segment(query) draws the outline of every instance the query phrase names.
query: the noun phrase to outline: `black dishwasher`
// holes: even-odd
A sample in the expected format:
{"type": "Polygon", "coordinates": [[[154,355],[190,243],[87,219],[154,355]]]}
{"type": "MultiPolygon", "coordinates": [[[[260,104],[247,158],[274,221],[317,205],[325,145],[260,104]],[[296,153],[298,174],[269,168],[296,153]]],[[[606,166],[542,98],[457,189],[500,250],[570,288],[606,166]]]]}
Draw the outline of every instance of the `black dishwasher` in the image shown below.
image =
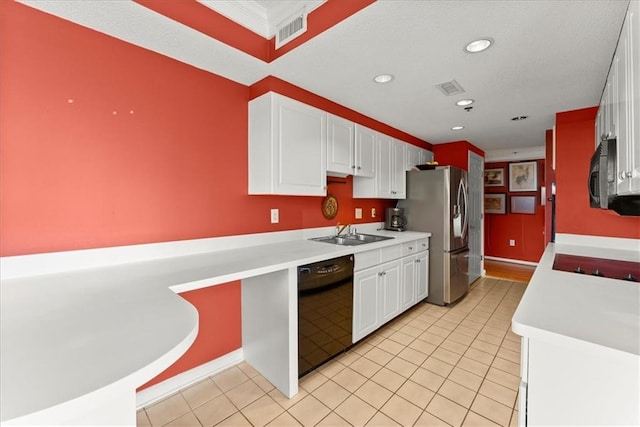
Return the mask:
{"type": "Polygon", "coordinates": [[[353,254],[298,267],[298,372],[301,377],[352,346],[353,281],[353,254]]]}

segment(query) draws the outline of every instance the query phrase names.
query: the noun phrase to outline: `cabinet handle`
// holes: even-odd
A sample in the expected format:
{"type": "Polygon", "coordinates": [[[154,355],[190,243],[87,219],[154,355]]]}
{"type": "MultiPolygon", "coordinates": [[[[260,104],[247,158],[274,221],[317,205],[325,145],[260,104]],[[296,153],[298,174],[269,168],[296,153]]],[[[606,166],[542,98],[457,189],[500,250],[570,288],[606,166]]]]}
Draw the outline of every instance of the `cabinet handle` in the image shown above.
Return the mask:
{"type": "Polygon", "coordinates": [[[356,169],[356,166],[354,165],[351,166],[352,169],[356,169]]]}
{"type": "Polygon", "coordinates": [[[424,242],[422,245],[422,247],[426,247],[427,246],[424,242]]]}
{"type": "Polygon", "coordinates": [[[421,263],[421,261],[422,260],[418,259],[417,258],[416,263],[421,263]]]}
{"type": "Polygon", "coordinates": [[[627,178],[631,178],[632,176],[632,172],[630,171],[626,171],[625,176],[627,178]]]}
{"type": "Polygon", "coordinates": [[[409,250],[413,250],[413,247],[408,247],[409,250]]]}
{"type": "Polygon", "coordinates": [[[360,170],[363,168],[360,166],[358,166],[357,169],[360,170]]]}

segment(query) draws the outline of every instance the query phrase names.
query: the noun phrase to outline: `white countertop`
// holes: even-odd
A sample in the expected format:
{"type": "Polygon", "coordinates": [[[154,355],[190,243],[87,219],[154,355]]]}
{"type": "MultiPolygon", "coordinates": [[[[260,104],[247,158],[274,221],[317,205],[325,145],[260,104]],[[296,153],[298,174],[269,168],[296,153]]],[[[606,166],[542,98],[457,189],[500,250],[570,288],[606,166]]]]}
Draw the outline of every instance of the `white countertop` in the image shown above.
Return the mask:
{"type": "Polygon", "coordinates": [[[387,235],[395,238],[380,242],[348,247],[302,239],[223,250],[96,268],[2,280],[0,291],[0,352],[2,367],[0,394],[3,421],[62,405],[108,386],[127,380],[134,389],[164,370],[187,350],[197,335],[197,310],[176,293],[264,274],[330,258],[379,248],[430,236],[430,233],[374,231],[374,234],[387,235]]]}
{"type": "Polygon", "coordinates": [[[595,347],[601,350],[626,352],[635,355],[640,355],[640,283],[552,270],[555,254],[564,254],[640,262],[640,250],[627,250],[611,249],[600,246],[589,246],[555,243],[550,243],[547,247],[512,319],[512,328],[515,333],[524,337],[535,338],[562,345],[585,346],[595,347]]]}

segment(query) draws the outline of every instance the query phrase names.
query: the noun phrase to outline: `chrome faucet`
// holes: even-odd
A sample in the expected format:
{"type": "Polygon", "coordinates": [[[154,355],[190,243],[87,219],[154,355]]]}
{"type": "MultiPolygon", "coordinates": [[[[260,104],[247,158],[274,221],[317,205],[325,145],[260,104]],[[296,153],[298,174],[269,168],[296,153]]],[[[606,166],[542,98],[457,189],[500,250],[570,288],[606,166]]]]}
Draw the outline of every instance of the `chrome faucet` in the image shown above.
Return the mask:
{"type": "Polygon", "coordinates": [[[351,224],[341,225],[338,223],[336,226],[336,233],[334,237],[339,237],[346,228],[347,230],[347,235],[351,234],[351,224]]]}

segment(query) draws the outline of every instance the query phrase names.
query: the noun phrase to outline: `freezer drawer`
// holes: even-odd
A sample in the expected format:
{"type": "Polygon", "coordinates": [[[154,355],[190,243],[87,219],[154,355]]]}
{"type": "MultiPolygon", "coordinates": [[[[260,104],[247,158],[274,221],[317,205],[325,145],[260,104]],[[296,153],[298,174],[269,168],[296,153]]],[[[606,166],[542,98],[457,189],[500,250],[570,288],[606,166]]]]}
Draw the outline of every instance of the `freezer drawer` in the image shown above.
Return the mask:
{"type": "Polygon", "coordinates": [[[445,253],[445,285],[448,277],[448,286],[445,286],[444,293],[444,303],[447,304],[454,302],[463,296],[469,290],[468,273],[469,249],[466,247],[459,250],[445,253]]]}

